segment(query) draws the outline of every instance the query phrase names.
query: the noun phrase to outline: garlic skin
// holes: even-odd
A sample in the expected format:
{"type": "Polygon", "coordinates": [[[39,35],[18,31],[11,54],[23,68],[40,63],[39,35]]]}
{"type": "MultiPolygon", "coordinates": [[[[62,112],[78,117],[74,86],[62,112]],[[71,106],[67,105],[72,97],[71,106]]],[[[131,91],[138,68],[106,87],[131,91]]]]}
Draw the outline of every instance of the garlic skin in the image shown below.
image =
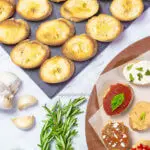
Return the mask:
{"type": "Polygon", "coordinates": [[[8,72],[2,72],[4,73],[0,73],[0,82],[4,83],[6,87],[7,86],[13,94],[17,94],[16,93],[18,90],[21,84],[21,79],[20,81],[19,77],[17,77],[14,73],[8,72]]]}
{"type": "Polygon", "coordinates": [[[25,130],[31,129],[34,125],[35,121],[35,117],[33,116],[25,116],[21,117],[13,118],[12,121],[15,126],[20,129],[25,130]]]}
{"type": "Polygon", "coordinates": [[[5,110],[10,109],[13,107],[12,100],[14,96],[11,92],[8,87],[5,86],[5,83],[4,85],[1,81],[0,84],[0,109],[7,109],[5,110]]]}
{"type": "Polygon", "coordinates": [[[14,74],[9,72],[2,72],[4,73],[0,73],[0,109],[5,109],[3,110],[12,109],[13,105],[13,99],[19,88],[21,84],[21,80],[14,74]]]}
{"type": "Polygon", "coordinates": [[[36,99],[37,98],[31,95],[25,95],[20,97],[19,96],[18,103],[18,109],[21,110],[26,109],[38,103],[38,100],[36,99]]]}

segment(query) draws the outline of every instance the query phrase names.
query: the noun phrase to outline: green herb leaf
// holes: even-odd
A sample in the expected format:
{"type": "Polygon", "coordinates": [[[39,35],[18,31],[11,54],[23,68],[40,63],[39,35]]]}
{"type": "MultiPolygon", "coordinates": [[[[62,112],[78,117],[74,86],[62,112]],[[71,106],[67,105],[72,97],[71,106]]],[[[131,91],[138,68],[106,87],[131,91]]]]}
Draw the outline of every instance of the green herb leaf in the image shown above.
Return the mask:
{"type": "Polygon", "coordinates": [[[77,115],[81,114],[82,112],[79,107],[86,99],[83,97],[78,98],[73,100],[70,100],[68,104],[62,105],[60,101],[57,102],[52,108],[48,108],[46,105],[44,106],[43,107],[47,113],[47,118],[44,122],[43,128],[42,128],[40,136],[40,144],[38,144],[39,148],[42,150],[50,150],[53,142],[55,143],[56,150],[72,150],[74,149],[72,145],[73,139],[78,133],[78,131],[74,128],[77,128],[78,124],[77,119],[77,115]]]}
{"type": "Polygon", "coordinates": [[[113,97],[112,102],[111,100],[111,105],[112,111],[116,110],[121,104],[122,106],[122,102],[123,103],[125,98],[123,93],[119,94],[113,97]]]}
{"type": "Polygon", "coordinates": [[[150,74],[150,70],[147,70],[145,74],[147,76],[149,76],[150,74]]]}
{"type": "Polygon", "coordinates": [[[127,66],[127,70],[130,71],[132,69],[133,65],[132,63],[131,65],[127,66]]]}
{"type": "Polygon", "coordinates": [[[137,76],[138,76],[138,80],[141,81],[141,80],[143,77],[144,76],[140,73],[138,73],[137,76]]]}
{"type": "Polygon", "coordinates": [[[145,120],[146,116],[146,112],[143,112],[140,117],[140,120],[143,121],[145,120]]]}
{"type": "Polygon", "coordinates": [[[140,68],[136,68],[136,70],[141,71],[142,73],[143,69],[142,67],[138,67],[140,68]]]}
{"type": "Polygon", "coordinates": [[[132,74],[130,72],[129,76],[130,82],[133,82],[134,80],[134,78],[132,74]]]}

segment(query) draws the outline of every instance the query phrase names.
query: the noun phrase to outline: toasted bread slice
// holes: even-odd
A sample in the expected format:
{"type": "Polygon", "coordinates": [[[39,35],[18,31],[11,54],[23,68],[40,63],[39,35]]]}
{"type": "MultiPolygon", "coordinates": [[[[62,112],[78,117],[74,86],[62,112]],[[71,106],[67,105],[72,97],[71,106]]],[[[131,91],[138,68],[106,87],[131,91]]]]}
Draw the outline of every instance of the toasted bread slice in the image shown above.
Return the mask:
{"type": "Polygon", "coordinates": [[[77,35],[68,40],[64,45],[62,49],[62,51],[63,55],[72,60],[79,61],[84,61],[89,59],[95,56],[97,52],[97,42],[94,40],[89,36],[85,34],[80,34],[82,35],[77,35]]]}
{"type": "Polygon", "coordinates": [[[58,19],[54,20],[48,21],[40,25],[36,32],[36,39],[45,44],[52,46],[57,46],[61,45],[69,38],[74,34],[74,32],[69,24],[64,21],[60,20],[61,19],[58,19]]]}
{"type": "Polygon", "coordinates": [[[150,61],[142,60],[144,61],[137,61],[131,62],[126,65],[125,66],[123,69],[123,74],[126,80],[136,85],[142,85],[140,86],[150,85],[150,61]]]}
{"type": "Polygon", "coordinates": [[[132,102],[133,102],[134,98],[134,92],[131,86],[127,85],[128,84],[117,83],[112,85],[109,88],[104,91],[103,102],[103,106],[104,110],[106,113],[106,114],[110,116],[119,115],[123,113],[130,107],[132,102]],[[123,94],[123,100],[122,104],[121,104],[113,110],[112,104],[112,100],[116,97],[120,97],[119,101],[121,101],[121,96],[122,98],[121,94],[122,96],[123,94]]]}
{"type": "Polygon", "coordinates": [[[13,4],[14,6],[16,4],[15,1],[16,0],[4,0],[7,1],[13,4]]]}
{"type": "Polygon", "coordinates": [[[144,146],[148,146],[150,149],[150,140],[141,140],[137,142],[132,148],[136,148],[140,146],[142,144],[144,146]]]}
{"type": "Polygon", "coordinates": [[[130,21],[135,19],[141,15],[144,9],[144,5],[142,0],[113,0],[110,7],[110,10],[113,16],[117,18],[118,20],[125,21],[130,21]]]}
{"type": "Polygon", "coordinates": [[[19,14],[24,18],[28,20],[35,21],[43,20],[44,19],[48,17],[52,12],[52,7],[51,3],[47,0],[19,0],[17,4],[17,5],[16,9],[19,14]]]}
{"type": "Polygon", "coordinates": [[[5,44],[10,45],[16,44],[21,41],[25,39],[29,36],[30,32],[30,27],[27,22],[24,21],[20,19],[8,19],[10,20],[6,20],[0,23],[0,42],[5,44]]]}
{"type": "Polygon", "coordinates": [[[11,17],[15,12],[15,5],[8,0],[0,0],[0,22],[5,20],[11,17]]]}
{"type": "Polygon", "coordinates": [[[117,38],[120,34],[122,32],[123,28],[122,24],[118,20],[113,17],[106,14],[101,14],[99,15],[94,17],[88,20],[87,24],[86,25],[86,30],[87,34],[89,34],[93,39],[103,42],[108,42],[112,41],[117,38]]]}
{"type": "Polygon", "coordinates": [[[67,1],[62,5],[61,10],[61,15],[65,18],[75,22],[78,22],[86,19],[91,17],[97,13],[99,9],[99,4],[97,0],[69,0],[67,1]]]}
{"type": "Polygon", "coordinates": [[[44,45],[41,43],[37,41],[26,40],[19,43],[19,44],[15,46],[11,52],[10,57],[11,55],[11,60],[17,65],[23,68],[28,69],[36,68],[40,66],[50,55],[50,50],[48,46],[44,45]]]}
{"type": "Polygon", "coordinates": [[[125,126],[123,122],[113,122],[109,121],[104,127],[101,132],[101,140],[104,145],[106,150],[129,150],[130,144],[130,139],[129,130],[127,126],[125,126]]]}
{"type": "Polygon", "coordinates": [[[65,17],[64,18],[74,22],[80,22],[84,20],[84,19],[73,17],[68,11],[63,4],[60,9],[61,16],[65,17]]]}
{"type": "Polygon", "coordinates": [[[74,23],[72,23],[66,19],[62,18],[57,19],[64,22],[70,27],[71,31],[70,32],[70,36],[73,36],[75,33],[75,26],[72,24],[74,23]]]}
{"type": "Polygon", "coordinates": [[[138,130],[140,131],[145,130],[150,128],[150,118],[149,120],[150,116],[150,103],[145,101],[140,101],[142,102],[139,102],[134,106],[129,115],[129,119],[130,125],[133,130],[138,130]]]}
{"type": "Polygon", "coordinates": [[[62,2],[67,0],[50,0],[53,2],[59,3],[62,2]]]}
{"type": "Polygon", "coordinates": [[[74,63],[70,60],[66,58],[59,56],[55,56],[50,59],[46,60],[42,66],[41,67],[40,72],[40,76],[41,78],[44,82],[53,84],[56,83],[60,83],[66,81],[71,78],[74,72],[75,68],[74,63]]]}

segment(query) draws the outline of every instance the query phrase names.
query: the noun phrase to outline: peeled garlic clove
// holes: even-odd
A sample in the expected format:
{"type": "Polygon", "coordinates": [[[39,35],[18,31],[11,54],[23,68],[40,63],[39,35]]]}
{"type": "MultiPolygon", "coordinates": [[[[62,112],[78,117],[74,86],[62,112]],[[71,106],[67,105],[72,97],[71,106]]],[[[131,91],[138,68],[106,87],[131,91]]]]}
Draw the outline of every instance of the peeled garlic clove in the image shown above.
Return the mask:
{"type": "Polygon", "coordinates": [[[14,73],[8,72],[2,72],[4,73],[0,73],[0,82],[4,83],[5,85],[6,86],[10,89],[13,94],[15,94],[18,90],[21,84],[21,79],[20,81],[19,77],[17,77],[14,73]]]}
{"type": "Polygon", "coordinates": [[[35,117],[33,116],[25,116],[21,117],[13,118],[12,121],[17,128],[25,130],[30,129],[32,128],[35,122],[35,117]]]}
{"type": "Polygon", "coordinates": [[[25,96],[21,96],[18,100],[18,109],[21,110],[25,109],[34,105],[37,104],[38,101],[37,100],[34,96],[28,95],[23,95],[25,96]]]}
{"type": "Polygon", "coordinates": [[[5,83],[4,85],[1,81],[0,84],[0,109],[11,109],[13,105],[12,103],[14,102],[12,101],[14,96],[11,92],[9,88],[5,86],[5,83]]]}

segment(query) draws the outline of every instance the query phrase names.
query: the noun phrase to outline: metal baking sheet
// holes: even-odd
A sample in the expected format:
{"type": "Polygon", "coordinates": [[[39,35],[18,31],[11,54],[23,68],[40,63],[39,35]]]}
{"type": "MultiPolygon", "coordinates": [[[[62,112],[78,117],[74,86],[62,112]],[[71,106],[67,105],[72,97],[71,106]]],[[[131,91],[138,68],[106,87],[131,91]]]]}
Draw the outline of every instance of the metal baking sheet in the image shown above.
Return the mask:
{"type": "MultiPolygon", "coordinates": [[[[68,81],[63,83],[57,84],[47,84],[42,81],[41,80],[39,77],[39,69],[36,69],[32,70],[24,70],[45,93],[51,98],[57,94],[60,90],[64,88],[67,83],[71,81],[71,79],[68,81]]],[[[53,7],[53,11],[52,15],[45,20],[43,21],[37,22],[33,22],[27,21],[31,27],[31,34],[29,38],[31,39],[35,39],[35,32],[38,27],[41,23],[45,21],[54,19],[59,18],[61,17],[60,12],[61,11],[59,11],[62,4],[60,3],[61,4],[52,3],[53,7]]],[[[105,13],[110,14],[109,10],[109,6],[111,2],[110,0],[99,0],[100,6],[101,6],[99,14],[100,13],[105,13]]],[[[76,68],[76,69],[74,76],[71,78],[73,78],[92,61],[92,59],[84,62],[75,62],[76,68]]],[[[78,23],[74,23],[74,24],[76,28],[76,34],[86,33],[85,32],[85,25],[86,21],[85,21],[78,23]]],[[[50,47],[52,51],[52,56],[59,55],[61,55],[61,47],[50,47]]],[[[102,46],[99,47],[97,55],[98,55],[111,43],[104,43],[100,42],[98,43],[102,46]]],[[[2,46],[9,54],[13,46],[9,46],[2,44],[2,46]]],[[[146,0],[144,1],[145,9],[146,10],[150,5],[150,1],[146,0]]],[[[123,23],[124,25],[125,30],[132,22],[125,22],[127,23],[123,23]]],[[[16,12],[14,16],[14,18],[21,18],[16,12]]]]}

